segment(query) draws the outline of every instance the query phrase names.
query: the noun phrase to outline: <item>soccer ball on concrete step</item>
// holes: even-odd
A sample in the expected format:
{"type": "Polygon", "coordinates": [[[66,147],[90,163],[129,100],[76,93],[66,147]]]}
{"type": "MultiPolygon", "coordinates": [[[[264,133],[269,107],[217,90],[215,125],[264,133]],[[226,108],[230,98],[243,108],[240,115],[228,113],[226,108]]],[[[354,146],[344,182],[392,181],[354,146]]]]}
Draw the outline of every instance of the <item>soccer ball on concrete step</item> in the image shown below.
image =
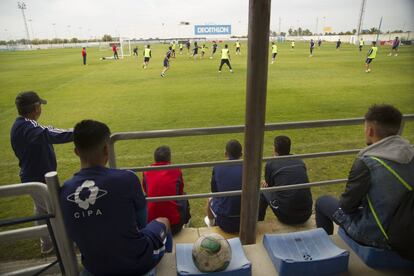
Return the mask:
{"type": "Polygon", "coordinates": [[[192,250],[192,255],[193,261],[197,268],[202,272],[213,272],[225,270],[228,266],[231,260],[232,253],[231,248],[227,240],[220,235],[215,233],[206,235],[199,238],[194,244],[192,250]]]}

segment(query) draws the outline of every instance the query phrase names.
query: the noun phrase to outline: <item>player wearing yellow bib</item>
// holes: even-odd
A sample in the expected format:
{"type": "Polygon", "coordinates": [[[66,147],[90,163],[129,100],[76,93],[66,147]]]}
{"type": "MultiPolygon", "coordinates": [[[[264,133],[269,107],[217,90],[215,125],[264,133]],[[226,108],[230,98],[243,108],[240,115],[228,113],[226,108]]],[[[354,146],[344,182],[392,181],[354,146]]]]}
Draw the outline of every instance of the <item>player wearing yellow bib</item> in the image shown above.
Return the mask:
{"type": "Polygon", "coordinates": [[[362,37],[359,42],[359,51],[361,52],[364,45],[364,41],[362,37]]]}
{"type": "Polygon", "coordinates": [[[240,49],[241,45],[239,41],[237,40],[235,44],[236,48],[236,55],[241,55],[241,50],[240,49]]]}
{"type": "Polygon", "coordinates": [[[295,41],[292,41],[291,44],[291,49],[292,51],[295,47],[295,41]]]}
{"type": "Polygon", "coordinates": [[[221,63],[219,69],[219,73],[221,73],[222,66],[225,64],[229,67],[231,73],[233,73],[232,66],[231,68],[230,61],[230,56],[229,51],[227,43],[224,48],[224,49],[221,50],[222,55],[221,58],[221,63]]]}
{"type": "Polygon", "coordinates": [[[176,48],[176,45],[174,40],[171,46],[172,55],[171,56],[175,58],[176,56],[176,50],[175,52],[176,48]]]}
{"type": "Polygon", "coordinates": [[[180,55],[184,54],[183,53],[183,44],[181,41],[179,44],[180,55]]]}
{"type": "Polygon", "coordinates": [[[367,55],[367,58],[365,64],[365,68],[366,68],[365,72],[367,73],[371,72],[370,66],[373,59],[375,59],[377,54],[378,48],[376,47],[376,43],[374,40],[372,43],[372,46],[367,55]]]}
{"type": "Polygon", "coordinates": [[[199,58],[203,58],[207,49],[209,48],[204,45],[206,44],[203,44],[201,48],[201,57],[199,58]]]}
{"type": "Polygon", "coordinates": [[[272,49],[272,60],[271,64],[273,64],[276,58],[278,51],[277,45],[275,45],[275,42],[272,42],[271,51],[272,49]]]}
{"type": "Polygon", "coordinates": [[[143,56],[144,54],[144,59],[143,68],[146,69],[148,65],[152,53],[151,52],[150,45],[147,45],[147,46],[144,50],[143,56]]]}

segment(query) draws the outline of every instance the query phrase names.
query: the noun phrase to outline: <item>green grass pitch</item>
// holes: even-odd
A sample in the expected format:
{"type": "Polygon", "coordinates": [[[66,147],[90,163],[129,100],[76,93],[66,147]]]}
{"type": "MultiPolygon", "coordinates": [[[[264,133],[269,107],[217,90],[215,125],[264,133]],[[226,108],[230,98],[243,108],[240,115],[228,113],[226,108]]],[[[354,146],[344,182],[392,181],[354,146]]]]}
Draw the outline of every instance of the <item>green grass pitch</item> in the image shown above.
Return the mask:
{"type": "MultiPolygon", "coordinates": [[[[10,145],[9,131],[16,116],[14,100],[17,93],[24,90],[35,90],[49,102],[44,108],[39,123],[64,128],[74,127],[75,123],[83,119],[95,119],[107,123],[113,132],[235,125],[243,125],[245,113],[246,43],[242,45],[242,56],[236,56],[231,43],[232,75],[225,66],[221,74],[217,73],[220,60],[218,54],[211,60],[207,58],[194,60],[186,52],[171,61],[171,68],[164,79],[160,77],[163,57],[167,49],[167,45],[152,45],[153,57],[147,70],[141,68],[143,46],[139,46],[139,58],[130,57],[117,61],[110,60],[100,61],[99,57],[111,55],[111,51],[101,52],[96,48],[88,48],[88,66],[81,66],[81,49],[42,50],[22,52],[1,52],[0,57],[0,184],[19,183],[18,164],[10,145]]],[[[355,46],[346,44],[337,52],[333,43],[324,43],[321,48],[316,48],[312,58],[308,57],[308,43],[297,43],[294,50],[290,51],[290,43],[279,43],[279,53],[275,64],[269,65],[266,122],[277,122],[362,117],[370,104],[377,103],[391,103],[405,113],[414,113],[414,46],[402,46],[398,57],[388,57],[389,46],[380,47],[377,59],[373,61],[371,74],[366,74],[363,67],[368,45],[360,54],[355,46]]],[[[225,142],[231,138],[244,139],[242,134],[203,136],[118,142],[116,146],[119,167],[151,164],[153,151],[158,146],[164,144],[172,146],[173,163],[223,160],[225,142]]],[[[271,156],[273,140],[274,135],[285,134],[292,137],[292,153],[304,153],[357,148],[364,147],[363,126],[354,126],[275,132],[267,132],[265,136],[264,155],[271,156]]],[[[305,160],[311,181],[323,180],[346,177],[354,156],[305,160]]],[[[1,245],[0,261],[36,257],[40,255],[38,241],[23,241],[1,245]]],[[[79,169],[79,162],[73,152],[73,144],[55,146],[58,162],[58,173],[62,182],[79,169]]],[[[32,203],[29,197],[0,199],[0,219],[32,215],[32,203]]],[[[211,168],[184,170],[185,188],[187,193],[209,192],[210,186],[211,168]]],[[[205,214],[205,200],[192,200],[191,205],[193,226],[203,226],[202,219],[205,214]]],[[[314,198],[325,193],[337,195],[343,190],[343,185],[312,189],[314,198]]],[[[414,123],[406,123],[404,137],[414,142],[414,123]]],[[[275,220],[268,212],[267,220],[275,220]]]]}

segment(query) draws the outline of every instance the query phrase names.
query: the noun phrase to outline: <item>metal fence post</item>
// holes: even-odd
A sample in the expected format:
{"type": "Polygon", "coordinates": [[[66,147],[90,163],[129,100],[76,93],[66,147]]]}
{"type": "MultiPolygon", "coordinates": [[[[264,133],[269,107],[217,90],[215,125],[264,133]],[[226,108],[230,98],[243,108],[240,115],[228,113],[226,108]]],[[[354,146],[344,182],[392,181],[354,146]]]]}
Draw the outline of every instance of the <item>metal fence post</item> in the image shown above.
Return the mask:
{"type": "Polygon", "coordinates": [[[263,152],[263,145],[265,125],[266,96],[267,90],[268,57],[269,37],[270,13],[271,0],[249,0],[249,7],[248,44],[247,70],[246,101],[245,144],[244,149],[243,176],[241,203],[240,237],[242,244],[254,244],[256,240],[256,225],[258,213],[259,197],[259,186],[261,174],[261,163],[263,152]]]}
{"type": "Polygon", "coordinates": [[[109,156],[108,161],[110,169],[111,168],[116,168],[116,163],[115,146],[115,141],[114,141],[111,139],[109,143],[109,156]]]}
{"type": "Polygon", "coordinates": [[[59,199],[60,187],[57,172],[50,172],[45,175],[46,182],[50,196],[51,203],[53,211],[55,218],[51,219],[51,223],[53,227],[60,253],[61,253],[62,262],[64,266],[66,275],[72,276],[79,275],[79,270],[77,261],[72,242],[69,238],[64,223],[62,213],[60,206],[59,199]]]}

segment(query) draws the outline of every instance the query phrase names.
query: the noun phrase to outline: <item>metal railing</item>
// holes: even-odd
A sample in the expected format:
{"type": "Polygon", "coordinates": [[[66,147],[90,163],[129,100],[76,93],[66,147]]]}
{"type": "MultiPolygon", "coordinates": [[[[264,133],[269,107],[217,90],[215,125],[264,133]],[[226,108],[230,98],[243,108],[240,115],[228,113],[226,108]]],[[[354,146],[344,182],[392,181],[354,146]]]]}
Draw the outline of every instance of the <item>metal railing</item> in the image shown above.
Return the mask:
{"type": "Polygon", "coordinates": [[[49,196],[50,184],[54,184],[52,176],[46,176],[46,180],[50,182],[46,185],[42,183],[35,182],[5,185],[0,186],[0,197],[8,197],[25,195],[29,194],[33,198],[38,198],[42,200],[46,207],[47,214],[44,214],[26,218],[8,219],[0,222],[0,226],[6,226],[35,221],[45,220],[47,225],[41,225],[16,229],[4,231],[0,232],[0,242],[37,238],[50,234],[51,239],[55,249],[57,260],[51,263],[39,266],[30,267],[17,271],[11,272],[12,275],[37,275],[48,269],[58,263],[59,263],[62,274],[69,275],[79,275],[78,267],[72,243],[68,239],[59,205],[49,196]]]}
{"type": "MultiPolygon", "coordinates": [[[[245,128],[241,125],[238,126],[230,126],[199,128],[195,128],[168,130],[141,131],[129,132],[119,132],[111,135],[109,146],[109,166],[112,168],[117,168],[115,142],[127,140],[136,140],[158,138],[170,138],[175,137],[198,136],[237,133],[243,133],[245,128]]],[[[365,118],[351,118],[349,119],[341,119],[327,120],[309,121],[282,123],[271,123],[265,125],[265,131],[289,130],[328,127],[349,126],[362,124],[365,118]]],[[[123,167],[120,169],[129,169],[137,172],[168,169],[179,168],[191,168],[210,167],[218,165],[225,165],[240,164],[244,160],[233,160],[202,162],[179,164],[160,166],[151,166],[123,167]]],[[[352,149],[348,150],[334,151],[314,153],[290,155],[289,156],[267,157],[263,158],[263,162],[270,160],[277,159],[304,158],[315,158],[354,154],[360,151],[360,149],[352,149]]],[[[404,121],[414,121],[414,114],[407,114],[403,116],[404,121]]],[[[400,132],[401,134],[403,129],[403,123],[400,132]]]]}
{"type": "MultiPolygon", "coordinates": [[[[257,124],[259,120],[252,115],[257,108],[250,104],[247,98],[246,109],[246,127],[241,125],[237,126],[231,126],[200,128],[129,132],[115,133],[111,136],[109,146],[109,165],[112,169],[117,167],[116,161],[115,142],[123,140],[131,140],[155,138],[194,136],[220,134],[241,133],[245,132],[245,160],[234,160],[203,162],[158,166],[147,166],[124,168],[132,170],[136,172],[177,168],[191,168],[210,167],[218,165],[227,165],[243,163],[243,191],[230,191],[218,193],[192,194],[188,195],[146,198],[149,201],[156,201],[179,200],[223,196],[233,196],[240,195],[242,204],[241,209],[240,238],[243,244],[251,244],[255,243],[256,222],[258,203],[258,194],[267,191],[279,191],[291,189],[309,188],[315,186],[331,185],[345,182],[347,179],[338,179],[308,183],[259,189],[258,184],[260,180],[261,162],[275,159],[306,158],[315,158],[353,154],[357,153],[359,149],[290,155],[292,156],[262,157],[263,137],[263,131],[287,130],[313,128],[346,126],[357,125],[364,122],[364,118],[357,118],[333,120],[305,121],[301,122],[279,123],[267,124],[263,127],[262,123],[257,124]],[[255,135],[258,131],[262,135],[255,135]]],[[[404,127],[404,121],[410,120],[414,120],[414,114],[408,114],[404,116],[399,132],[401,134],[404,127]]],[[[253,93],[247,93],[247,97],[253,93]]],[[[252,99],[258,103],[256,98],[252,99]]]]}

